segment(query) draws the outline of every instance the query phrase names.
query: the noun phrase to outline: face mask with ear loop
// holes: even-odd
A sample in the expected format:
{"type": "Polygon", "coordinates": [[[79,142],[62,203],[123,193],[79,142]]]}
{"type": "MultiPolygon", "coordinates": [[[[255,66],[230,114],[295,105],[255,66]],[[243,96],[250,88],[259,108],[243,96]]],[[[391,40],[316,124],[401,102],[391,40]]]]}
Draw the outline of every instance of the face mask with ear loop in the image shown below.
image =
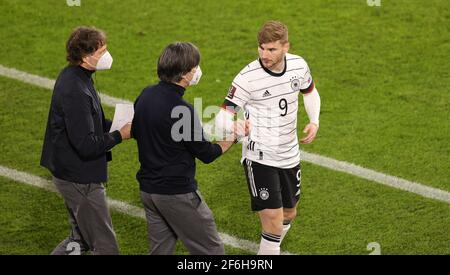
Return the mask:
{"type": "Polygon", "coordinates": [[[202,72],[200,66],[198,66],[195,73],[194,73],[193,77],[189,83],[189,86],[197,85],[199,82],[202,75],[202,72]]]}
{"type": "Polygon", "coordinates": [[[96,66],[91,66],[93,65],[87,62],[90,66],[95,67],[96,70],[99,71],[104,70],[108,70],[111,68],[113,61],[113,59],[109,51],[107,51],[99,58],[96,66]]]}

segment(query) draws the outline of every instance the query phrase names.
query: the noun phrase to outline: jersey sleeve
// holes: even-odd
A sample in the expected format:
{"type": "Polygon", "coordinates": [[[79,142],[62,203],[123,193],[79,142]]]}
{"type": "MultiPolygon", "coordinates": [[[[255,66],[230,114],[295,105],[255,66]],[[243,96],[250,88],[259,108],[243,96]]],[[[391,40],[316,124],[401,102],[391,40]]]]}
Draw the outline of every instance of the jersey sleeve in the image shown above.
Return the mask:
{"type": "Polygon", "coordinates": [[[305,61],[305,68],[306,70],[304,74],[303,78],[300,83],[300,92],[303,94],[307,94],[313,91],[315,86],[309,67],[305,61]]]}
{"type": "Polygon", "coordinates": [[[247,81],[243,78],[241,74],[239,73],[234,79],[229,89],[228,94],[225,99],[225,101],[228,101],[236,105],[241,108],[243,108],[250,99],[250,95],[251,95],[249,86],[247,81]]]}

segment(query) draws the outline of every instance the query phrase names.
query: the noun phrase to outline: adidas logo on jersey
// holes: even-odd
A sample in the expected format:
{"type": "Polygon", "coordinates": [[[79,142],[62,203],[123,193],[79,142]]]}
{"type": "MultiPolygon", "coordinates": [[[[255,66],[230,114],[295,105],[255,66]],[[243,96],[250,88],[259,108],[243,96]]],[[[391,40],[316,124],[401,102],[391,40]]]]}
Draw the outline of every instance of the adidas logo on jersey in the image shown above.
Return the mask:
{"type": "Polygon", "coordinates": [[[267,89],[263,95],[263,97],[267,97],[272,95],[270,93],[267,89]]]}

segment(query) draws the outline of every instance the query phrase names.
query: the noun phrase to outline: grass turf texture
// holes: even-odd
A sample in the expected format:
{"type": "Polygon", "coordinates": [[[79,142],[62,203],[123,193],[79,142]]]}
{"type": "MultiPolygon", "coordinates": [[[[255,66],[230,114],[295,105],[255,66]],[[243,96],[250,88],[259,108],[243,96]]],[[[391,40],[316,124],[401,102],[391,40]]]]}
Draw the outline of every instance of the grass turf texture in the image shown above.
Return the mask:
{"type": "MultiPolygon", "coordinates": [[[[450,252],[448,229],[450,225],[450,208],[447,204],[423,198],[413,194],[372,183],[349,175],[304,163],[303,186],[303,196],[299,211],[300,215],[283,244],[283,249],[300,254],[366,254],[366,244],[375,241],[381,243],[382,254],[446,254],[450,252]]],[[[0,254],[47,254],[67,232],[67,223],[62,200],[52,193],[2,179],[1,202],[1,220],[0,239],[5,245],[0,247],[0,254]],[[39,233],[29,233],[29,227],[34,224],[41,229],[39,233]],[[32,242],[37,242],[35,246],[29,246],[32,242]]],[[[12,130],[0,132],[2,154],[0,158],[0,165],[15,168],[50,179],[48,172],[38,166],[46,115],[51,93],[47,90],[38,88],[12,80],[0,78],[1,118],[2,126],[12,130]]],[[[237,147],[215,163],[208,165],[199,164],[197,177],[202,193],[214,213],[220,231],[258,243],[259,227],[258,217],[250,212],[246,186],[238,159],[239,151],[237,147]]],[[[111,179],[108,185],[108,196],[141,207],[137,184],[133,177],[138,166],[134,140],[120,145],[114,149],[114,161],[110,164],[111,179]]],[[[113,221],[119,237],[122,253],[130,254],[146,253],[146,239],[145,222],[113,211],[113,221]]],[[[250,253],[227,247],[227,252],[231,254],[250,253]]],[[[177,253],[186,253],[182,246],[178,246],[177,253]]],[[[112,108],[105,108],[107,115],[112,113],[112,108]]]]}

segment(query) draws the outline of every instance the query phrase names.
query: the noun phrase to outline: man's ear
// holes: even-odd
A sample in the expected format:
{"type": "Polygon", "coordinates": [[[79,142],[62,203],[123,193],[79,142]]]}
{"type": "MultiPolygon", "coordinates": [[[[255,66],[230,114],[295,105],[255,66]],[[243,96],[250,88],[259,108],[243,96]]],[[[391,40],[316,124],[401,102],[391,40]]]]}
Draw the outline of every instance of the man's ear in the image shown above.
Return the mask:
{"type": "Polygon", "coordinates": [[[181,75],[181,78],[179,82],[183,81],[183,80],[187,82],[185,83],[189,83],[190,82],[187,78],[188,73],[187,73],[183,75],[181,75]]]}
{"type": "Polygon", "coordinates": [[[82,57],[81,62],[79,65],[86,64],[90,67],[94,69],[95,69],[95,65],[94,67],[88,59],[90,56],[91,55],[86,55],[82,57]]]}
{"type": "Polygon", "coordinates": [[[89,64],[89,60],[87,59],[92,55],[86,54],[83,56],[82,55],[81,62],[82,63],[84,63],[89,64]]]}
{"type": "Polygon", "coordinates": [[[289,52],[290,47],[290,43],[288,42],[286,42],[284,46],[284,49],[285,53],[289,52]]]}
{"type": "Polygon", "coordinates": [[[182,77],[182,79],[184,79],[188,82],[189,82],[188,77],[187,79],[188,74],[192,72],[193,69],[190,70],[190,71],[180,77],[182,77]]]}

